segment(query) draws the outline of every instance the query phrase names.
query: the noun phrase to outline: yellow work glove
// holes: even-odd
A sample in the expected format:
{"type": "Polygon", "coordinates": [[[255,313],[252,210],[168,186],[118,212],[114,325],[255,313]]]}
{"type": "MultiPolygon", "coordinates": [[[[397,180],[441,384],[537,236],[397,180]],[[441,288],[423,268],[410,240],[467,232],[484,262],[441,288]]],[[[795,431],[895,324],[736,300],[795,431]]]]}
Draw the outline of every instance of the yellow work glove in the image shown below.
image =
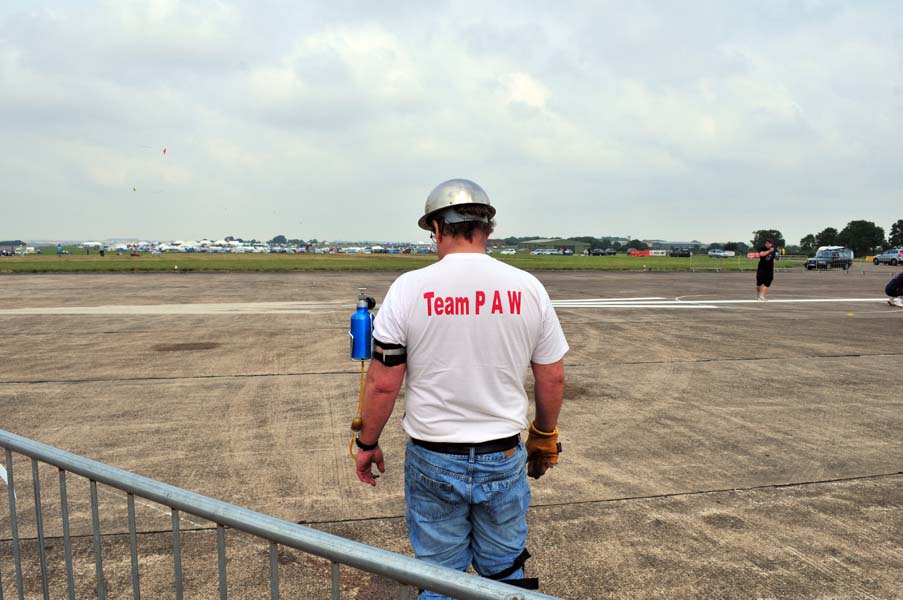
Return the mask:
{"type": "Polygon", "coordinates": [[[535,423],[531,423],[528,438],[526,443],[527,461],[527,474],[532,478],[538,479],[550,468],[557,464],[559,454],[562,450],[561,445],[558,441],[558,430],[557,425],[553,432],[544,432],[536,428],[535,423]]]}

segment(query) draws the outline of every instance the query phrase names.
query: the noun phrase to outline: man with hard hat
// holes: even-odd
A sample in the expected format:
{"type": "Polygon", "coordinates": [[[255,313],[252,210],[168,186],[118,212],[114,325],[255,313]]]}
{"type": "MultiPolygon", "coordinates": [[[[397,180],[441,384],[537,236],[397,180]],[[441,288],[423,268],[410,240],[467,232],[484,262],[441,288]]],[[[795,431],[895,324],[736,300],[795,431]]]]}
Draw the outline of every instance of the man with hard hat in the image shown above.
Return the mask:
{"type": "MultiPolygon", "coordinates": [[[[440,184],[430,194],[418,226],[433,233],[440,260],[424,268],[401,275],[391,286],[375,318],[373,359],[367,374],[362,412],[363,425],[357,440],[356,472],[361,482],[376,485],[370,466],[386,471],[378,439],[393,409],[401,384],[405,383],[404,429],[409,436],[405,461],[406,522],[416,557],[462,571],[472,564],[480,575],[531,589],[537,588],[537,580],[524,578],[527,530],[526,515],[531,493],[525,476],[538,478],[558,462],[558,418],[564,391],[563,357],[569,349],[547,291],[534,276],[485,255],[486,243],[493,230],[495,212],[485,191],[471,180],[455,179],[440,184]],[[534,375],[535,420],[527,420],[528,400],[524,385],[528,367],[534,375]],[[521,444],[520,432],[529,429],[526,445],[521,444]]],[[[425,590],[420,599],[444,598],[425,590]]]]}

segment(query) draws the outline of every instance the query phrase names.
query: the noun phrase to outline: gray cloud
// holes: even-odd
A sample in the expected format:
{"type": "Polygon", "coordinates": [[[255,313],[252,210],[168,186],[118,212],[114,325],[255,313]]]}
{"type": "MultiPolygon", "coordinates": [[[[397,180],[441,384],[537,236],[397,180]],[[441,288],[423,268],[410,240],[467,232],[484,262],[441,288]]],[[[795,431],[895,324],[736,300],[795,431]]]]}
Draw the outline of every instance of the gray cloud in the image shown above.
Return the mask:
{"type": "Polygon", "coordinates": [[[0,237],[81,238],[116,236],[179,238],[226,235],[417,239],[416,220],[427,192],[442,179],[464,176],[482,183],[499,207],[499,234],[609,234],[711,240],[748,239],[753,229],[778,227],[792,240],[830,225],[866,217],[885,227],[898,218],[903,97],[903,12],[896,3],[817,2],[709,3],[428,4],[176,2],[47,3],[0,9],[0,135],[7,143],[0,165],[7,198],[0,220],[0,237]]]}

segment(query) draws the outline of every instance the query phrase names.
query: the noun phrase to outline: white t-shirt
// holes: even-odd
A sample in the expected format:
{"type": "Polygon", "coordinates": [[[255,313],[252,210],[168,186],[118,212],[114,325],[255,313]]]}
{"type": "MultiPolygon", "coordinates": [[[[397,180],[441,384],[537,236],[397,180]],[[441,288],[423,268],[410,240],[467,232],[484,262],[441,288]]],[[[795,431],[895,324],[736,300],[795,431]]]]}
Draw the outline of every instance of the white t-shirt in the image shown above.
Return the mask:
{"type": "Polygon", "coordinates": [[[401,275],[391,286],[375,317],[374,338],[384,343],[401,344],[407,348],[404,430],[413,438],[437,442],[480,442],[511,436],[527,427],[527,397],[524,386],[529,363],[550,364],[561,359],[569,348],[547,292],[534,276],[483,254],[473,253],[454,253],[427,267],[401,275]]]}

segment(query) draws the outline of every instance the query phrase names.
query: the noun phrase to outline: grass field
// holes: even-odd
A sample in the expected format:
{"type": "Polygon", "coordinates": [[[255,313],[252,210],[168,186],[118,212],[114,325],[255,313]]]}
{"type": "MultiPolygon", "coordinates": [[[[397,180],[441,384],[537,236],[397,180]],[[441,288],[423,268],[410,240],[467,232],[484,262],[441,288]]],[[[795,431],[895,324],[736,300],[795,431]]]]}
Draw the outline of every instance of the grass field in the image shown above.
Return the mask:
{"type": "MultiPolygon", "coordinates": [[[[0,258],[0,273],[81,272],[126,272],[201,271],[375,271],[407,271],[425,266],[437,260],[436,255],[341,255],[225,254],[172,254],[131,256],[107,253],[108,256],[71,254],[58,257],[54,253],[0,258]]],[[[743,257],[724,259],[696,256],[688,258],[611,256],[603,257],[577,256],[537,256],[522,254],[511,256],[496,256],[499,260],[529,271],[544,270],[649,270],[677,271],[700,270],[748,271],[756,268],[757,261],[743,257]]],[[[786,259],[779,262],[779,267],[799,267],[804,262],[800,259],[786,259]]]]}

